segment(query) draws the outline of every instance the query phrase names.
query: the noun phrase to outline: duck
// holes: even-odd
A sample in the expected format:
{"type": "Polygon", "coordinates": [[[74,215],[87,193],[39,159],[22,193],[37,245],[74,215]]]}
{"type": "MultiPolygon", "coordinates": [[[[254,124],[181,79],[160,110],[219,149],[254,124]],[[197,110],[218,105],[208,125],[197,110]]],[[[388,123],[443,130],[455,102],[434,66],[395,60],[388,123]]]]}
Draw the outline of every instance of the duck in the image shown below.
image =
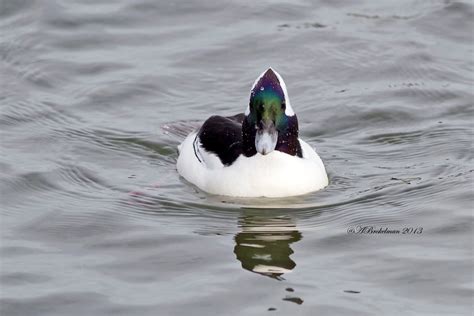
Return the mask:
{"type": "Polygon", "coordinates": [[[212,115],[197,129],[190,133],[178,147],[177,172],[186,180],[209,194],[246,198],[261,197],[278,198],[301,195],[320,190],[327,186],[329,181],[323,162],[311,145],[299,138],[298,119],[290,103],[286,85],[280,74],[270,67],[257,78],[251,88],[249,102],[244,113],[231,116],[212,115]]]}

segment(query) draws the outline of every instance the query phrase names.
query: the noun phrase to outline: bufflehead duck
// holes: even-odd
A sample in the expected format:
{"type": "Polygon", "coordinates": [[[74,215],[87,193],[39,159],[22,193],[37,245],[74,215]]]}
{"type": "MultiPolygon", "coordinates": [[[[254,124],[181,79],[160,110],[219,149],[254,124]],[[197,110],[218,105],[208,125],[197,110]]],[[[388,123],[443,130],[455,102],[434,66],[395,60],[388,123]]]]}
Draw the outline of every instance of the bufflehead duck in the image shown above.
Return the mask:
{"type": "Polygon", "coordinates": [[[213,116],[206,120],[198,130],[189,134],[178,148],[177,170],[181,176],[201,189],[211,194],[241,197],[283,197],[300,195],[319,190],[328,185],[328,179],[323,162],[313,148],[298,137],[298,122],[297,117],[291,106],[285,84],[281,76],[274,70],[269,68],[256,79],[251,89],[250,100],[245,113],[229,117],[213,116]]]}

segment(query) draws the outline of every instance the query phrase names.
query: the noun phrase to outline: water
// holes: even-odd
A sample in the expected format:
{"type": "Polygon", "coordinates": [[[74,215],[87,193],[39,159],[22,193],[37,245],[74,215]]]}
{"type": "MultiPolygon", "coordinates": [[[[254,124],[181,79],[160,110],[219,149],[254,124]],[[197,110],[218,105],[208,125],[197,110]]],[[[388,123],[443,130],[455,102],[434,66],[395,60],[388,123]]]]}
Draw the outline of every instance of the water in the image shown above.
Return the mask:
{"type": "Polygon", "coordinates": [[[473,91],[473,4],[469,1],[318,1],[249,1],[231,2],[205,1],[7,1],[0,3],[1,109],[1,224],[0,309],[2,315],[371,315],[425,314],[463,315],[472,313],[473,281],[472,277],[473,91]],[[184,131],[213,114],[231,115],[244,111],[253,79],[270,65],[284,76],[293,106],[300,120],[301,137],[317,148],[328,169],[331,184],[323,191],[296,198],[244,200],[206,195],[179,178],[175,168],[177,149],[184,131]],[[394,230],[419,229],[408,234],[349,234],[360,226],[394,230]]]}

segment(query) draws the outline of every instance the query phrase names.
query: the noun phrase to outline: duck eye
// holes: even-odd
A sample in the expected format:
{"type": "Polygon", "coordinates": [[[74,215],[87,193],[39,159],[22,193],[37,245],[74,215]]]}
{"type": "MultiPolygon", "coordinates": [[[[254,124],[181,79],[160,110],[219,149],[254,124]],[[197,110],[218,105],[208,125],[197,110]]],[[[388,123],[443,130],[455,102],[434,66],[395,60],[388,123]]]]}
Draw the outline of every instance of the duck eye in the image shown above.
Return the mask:
{"type": "Polygon", "coordinates": [[[281,105],[281,107],[284,111],[286,108],[286,103],[284,100],[281,105]]]}

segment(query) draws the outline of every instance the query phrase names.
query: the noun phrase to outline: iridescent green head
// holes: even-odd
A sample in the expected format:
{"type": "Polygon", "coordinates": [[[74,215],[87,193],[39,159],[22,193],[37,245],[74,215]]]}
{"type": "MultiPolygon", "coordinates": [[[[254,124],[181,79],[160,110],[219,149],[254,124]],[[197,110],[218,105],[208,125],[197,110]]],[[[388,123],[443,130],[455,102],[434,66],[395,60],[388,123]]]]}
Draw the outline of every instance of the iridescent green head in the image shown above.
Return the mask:
{"type": "Polygon", "coordinates": [[[270,153],[277,148],[277,142],[285,143],[285,136],[291,123],[296,117],[290,105],[285,84],[279,74],[270,67],[256,80],[252,88],[248,107],[245,113],[246,117],[247,125],[255,127],[255,150],[264,155],[270,153]]]}

